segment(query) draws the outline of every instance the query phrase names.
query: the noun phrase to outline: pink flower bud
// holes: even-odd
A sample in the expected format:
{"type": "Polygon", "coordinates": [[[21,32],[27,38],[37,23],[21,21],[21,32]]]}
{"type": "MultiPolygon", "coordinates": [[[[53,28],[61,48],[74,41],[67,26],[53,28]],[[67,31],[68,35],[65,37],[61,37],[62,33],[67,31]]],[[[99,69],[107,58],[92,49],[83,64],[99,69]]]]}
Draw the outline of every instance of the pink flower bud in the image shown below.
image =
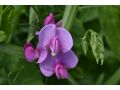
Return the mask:
{"type": "Polygon", "coordinates": [[[24,53],[25,57],[27,60],[27,61],[31,62],[35,60],[36,58],[37,60],[37,57],[36,50],[33,48],[31,43],[26,43],[24,46],[24,53]]]}
{"type": "Polygon", "coordinates": [[[45,18],[44,23],[44,25],[51,24],[55,24],[54,17],[52,13],[51,13],[45,18]]]}

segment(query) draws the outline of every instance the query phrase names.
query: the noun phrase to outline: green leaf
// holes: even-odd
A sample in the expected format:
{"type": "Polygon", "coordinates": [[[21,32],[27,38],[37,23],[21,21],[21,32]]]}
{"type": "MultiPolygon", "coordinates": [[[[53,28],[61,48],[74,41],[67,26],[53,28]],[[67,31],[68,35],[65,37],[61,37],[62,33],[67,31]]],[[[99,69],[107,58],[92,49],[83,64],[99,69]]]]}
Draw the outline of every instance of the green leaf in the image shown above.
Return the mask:
{"type": "Polygon", "coordinates": [[[29,18],[29,25],[32,25],[36,20],[38,22],[39,19],[35,11],[32,7],[30,7],[29,18]]]}
{"type": "Polygon", "coordinates": [[[120,79],[120,68],[118,68],[112,76],[106,80],[105,84],[115,84],[119,83],[120,79]]]}
{"type": "Polygon", "coordinates": [[[20,60],[18,65],[19,66],[14,69],[12,69],[14,70],[10,72],[8,76],[9,80],[9,84],[19,84],[21,85],[28,84],[26,85],[30,84],[28,85],[33,84],[35,85],[38,84],[36,85],[43,84],[42,77],[41,73],[40,75],[39,67],[36,65],[38,64],[26,62],[25,60],[20,60]]]}
{"type": "Polygon", "coordinates": [[[1,31],[0,32],[0,42],[5,41],[7,36],[6,36],[5,32],[1,31]]]}
{"type": "Polygon", "coordinates": [[[101,61],[101,66],[103,64],[104,58],[104,47],[103,42],[100,36],[99,36],[94,32],[92,32],[91,35],[90,43],[92,50],[93,53],[96,59],[97,63],[98,63],[100,59],[101,61]]]}
{"type": "Polygon", "coordinates": [[[94,56],[95,56],[97,64],[98,64],[99,58],[98,53],[97,40],[96,36],[93,32],[91,35],[90,43],[92,50],[94,56]]]}
{"type": "Polygon", "coordinates": [[[16,16],[15,11],[15,10],[13,6],[5,6],[2,12],[2,17],[1,24],[1,28],[0,26],[1,30],[2,30],[6,33],[8,38],[7,39],[6,41],[7,43],[10,42],[10,41],[12,37],[13,32],[14,28],[13,30],[15,23],[14,24],[15,18],[15,14],[16,16]]]}
{"type": "Polygon", "coordinates": [[[0,58],[1,56],[0,61],[0,67],[2,66],[6,71],[8,75],[7,78],[3,80],[5,80],[8,79],[6,80],[10,83],[8,84],[43,84],[42,77],[41,73],[40,73],[38,64],[34,63],[30,63],[25,60],[23,53],[23,47],[18,46],[9,44],[0,44],[0,58]]]}
{"type": "Polygon", "coordinates": [[[25,8],[28,6],[22,5],[13,5],[13,6],[15,9],[15,11],[17,15],[24,14],[25,12],[25,8]]]}
{"type": "Polygon", "coordinates": [[[0,44],[0,53],[7,54],[11,56],[20,58],[24,58],[23,51],[23,47],[17,46],[18,45],[5,44],[0,44]]]}
{"type": "Polygon", "coordinates": [[[102,30],[106,40],[108,44],[111,49],[115,54],[115,55],[120,57],[120,7],[118,6],[104,6],[100,8],[99,11],[99,16],[100,14],[99,18],[100,17],[101,30],[102,30]]]}
{"type": "Polygon", "coordinates": [[[97,64],[98,64],[100,59],[101,63],[102,66],[104,59],[104,45],[102,39],[97,33],[90,29],[91,30],[88,30],[85,34],[82,39],[83,50],[85,54],[85,56],[88,48],[88,47],[86,39],[89,32],[91,34],[90,43],[91,49],[92,47],[92,52],[96,60],[97,64]]]}
{"type": "Polygon", "coordinates": [[[1,27],[2,15],[3,10],[3,6],[1,4],[0,9],[0,27],[1,27]]]}
{"type": "Polygon", "coordinates": [[[98,85],[103,83],[105,75],[104,73],[101,73],[97,79],[95,84],[99,84],[98,85]]]}
{"type": "Polygon", "coordinates": [[[4,84],[4,85],[8,84],[8,80],[6,70],[5,72],[5,68],[0,68],[0,84],[4,84]]]}
{"type": "Polygon", "coordinates": [[[77,11],[77,7],[79,6],[76,5],[70,5],[66,6],[63,18],[62,22],[62,26],[69,30],[70,30],[75,17],[77,11]]]}
{"type": "Polygon", "coordinates": [[[80,14],[80,20],[84,22],[87,22],[95,19],[98,18],[99,12],[98,10],[100,6],[80,6],[78,10],[79,10],[80,14]]]}
{"type": "Polygon", "coordinates": [[[82,41],[83,50],[85,55],[87,54],[88,46],[87,42],[84,38],[82,41]]]}
{"type": "Polygon", "coordinates": [[[27,40],[27,42],[29,42],[33,39],[35,35],[35,30],[36,32],[35,28],[35,24],[39,22],[39,19],[35,11],[32,7],[30,7],[29,20],[29,31],[27,32],[29,32],[27,40]]]}

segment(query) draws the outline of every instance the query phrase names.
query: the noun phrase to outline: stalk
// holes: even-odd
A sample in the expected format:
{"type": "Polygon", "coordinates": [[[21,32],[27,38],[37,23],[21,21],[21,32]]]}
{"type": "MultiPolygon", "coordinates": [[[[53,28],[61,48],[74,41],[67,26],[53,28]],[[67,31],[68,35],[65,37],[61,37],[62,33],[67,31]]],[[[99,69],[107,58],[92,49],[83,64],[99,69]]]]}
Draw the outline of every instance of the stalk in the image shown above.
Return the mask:
{"type": "Polygon", "coordinates": [[[69,5],[67,6],[66,6],[63,18],[62,23],[62,27],[64,27],[69,30],[70,30],[75,17],[77,11],[77,7],[79,6],[75,5],[69,5]]]}

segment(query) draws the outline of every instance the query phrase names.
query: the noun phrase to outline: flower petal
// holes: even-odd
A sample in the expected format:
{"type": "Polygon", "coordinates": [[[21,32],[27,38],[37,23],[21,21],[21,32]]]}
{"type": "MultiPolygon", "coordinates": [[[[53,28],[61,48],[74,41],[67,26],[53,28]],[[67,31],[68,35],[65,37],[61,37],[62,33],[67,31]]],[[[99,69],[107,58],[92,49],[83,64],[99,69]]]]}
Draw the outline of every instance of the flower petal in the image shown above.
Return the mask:
{"type": "Polygon", "coordinates": [[[41,63],[39,65],[41,71],[43,75],[46,75],[44,76],[49,77],[54,74],[54,67],[56,59],[56,57],[52,57],[50,54],[49,56],[47,56],[46,60],[45,60],[41,63]]]}
{"type": "Polygon", "coordinates": [[[45,25],[40,31],[40,32],[35,33],[37,34],[39,39],[40,45],[44,47],[44,46],[48,46],[51,40],[55,35],[56,33],[56,29],[55,31],[56,27],[55,24],[47,24],[49,25],[45,25]]]}
{"type": "Polygon", "coordinates": [[[62,66],[63,64],[65,68],[70,69],[68,68],[73,68],[77,65],[78,61],[78,59],[74,52],[72,51],[68,51],[67,53],[63,53],[59,54],[58,59],[59,57],[59,59],[62,64],[62,66]]]}
{"type": "Polygon", "coordinates": [[[44,61],[46,59],[47,55],[47,50],[45,48],[44,50],[40,50],[39,52],[39,56],[38,63],[40,63],[44,61]]]}
{"type": "Polygon", "coordinates": [[[69,51],[72,47],[73,46],[73,42],[72,37],[68,31],[64,28],[60,27],[58,27],[57,30],[57,35],[59,39],[60,43],[62,47],[62,51],[65,52],[69,51]]]}
{"type": "Polygon", "coordinates": [[[26,43],[24,46],[24,53],[25,57],[27,60],[27,61],[31,62],[35,60],[36,58],[37,60],[37,55],[35,49],[33,48],[31,43],[26,43]]]}

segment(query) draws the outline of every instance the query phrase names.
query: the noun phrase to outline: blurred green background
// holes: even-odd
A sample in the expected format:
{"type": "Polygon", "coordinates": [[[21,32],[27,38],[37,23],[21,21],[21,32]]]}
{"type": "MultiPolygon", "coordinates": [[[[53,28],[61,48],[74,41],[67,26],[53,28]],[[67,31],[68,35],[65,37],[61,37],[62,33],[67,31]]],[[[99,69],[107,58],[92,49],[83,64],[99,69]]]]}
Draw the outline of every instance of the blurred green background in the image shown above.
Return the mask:
{"type": "MultiPolygon", "coordinates": [[[[59,80],[54,76],[47,78],[42,75],[37,64],[34,62],[35,63],[30,63],[25,60],[23,53],[23,47],[27,39],[28,35],[28,33],[34,33],[39,30],[43,27],[43,21],[46,16],[51,12],[55,15],[55,18],[56,22],[62,19],[64,14],[65,6],[16,6],[12,5],[14,6],[0,6],[0,84],[23,84],[35,84],[33,85],[46,84],[54,85],[56,84],[60,85],[73,84],[78,84],[82,85],[87,84],[93,85],[96,84],[120,84],[120,6],[79,6],[77,10],[77,14],[74,20],[74,22],[71,28],[70,32],[73,37],[74,43],[73,50],[77,55],[79,59],[79,63],[76,68],[69,70],[70,74],[70,78],[67,80],[59,80]],[[81,39],[84,35],[85,33],[88,29],[92,29],[96,32],[103,38],[105,50],[104,55],[105,56],[104,63],[103,65],[97,64],[91,50],[90,45],[89,46],[87,55],[85,57],[81,44],[81,39]]],[[[34,39],[31,41],[35,46],[37,43],[37,36],[34,35],[34,39]]]]}

